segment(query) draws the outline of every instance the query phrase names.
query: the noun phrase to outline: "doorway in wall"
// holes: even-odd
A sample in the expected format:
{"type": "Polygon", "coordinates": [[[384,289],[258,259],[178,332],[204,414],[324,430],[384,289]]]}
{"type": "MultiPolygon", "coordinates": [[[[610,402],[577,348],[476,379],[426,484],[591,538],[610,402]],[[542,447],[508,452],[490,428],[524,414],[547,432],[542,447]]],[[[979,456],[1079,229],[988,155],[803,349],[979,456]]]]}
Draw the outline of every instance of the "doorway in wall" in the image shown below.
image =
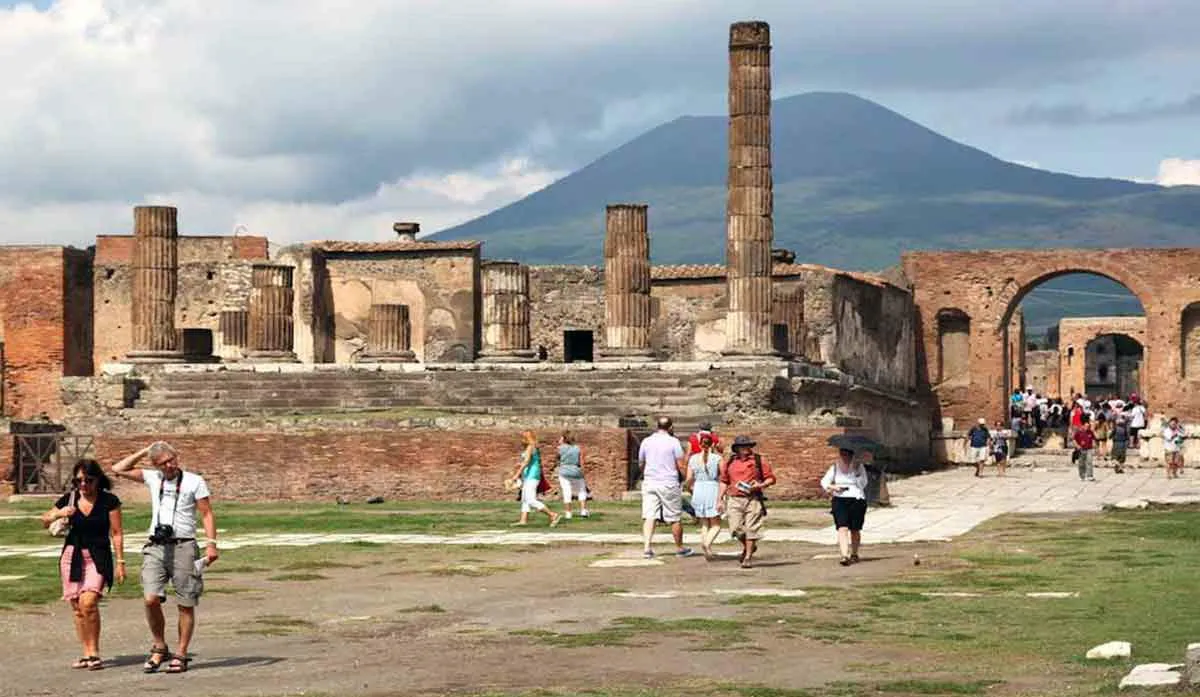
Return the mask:
{"type": "Polygon", "coordinates": [[[568,363],[575,362],[593,362],[594,341],[593,332],[588,330],[565,330],[563,334],[563,342],[564,362],[568,363]]]}

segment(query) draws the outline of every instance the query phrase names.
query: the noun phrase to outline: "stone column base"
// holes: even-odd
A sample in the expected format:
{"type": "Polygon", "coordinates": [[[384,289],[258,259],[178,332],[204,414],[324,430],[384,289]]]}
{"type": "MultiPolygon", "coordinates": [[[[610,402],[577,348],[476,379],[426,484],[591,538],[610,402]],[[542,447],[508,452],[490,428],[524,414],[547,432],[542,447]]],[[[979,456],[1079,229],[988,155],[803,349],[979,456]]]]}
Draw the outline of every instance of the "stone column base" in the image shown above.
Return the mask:
{"type": "Polygon", "coordinates": [[[245,362],[258,363],[299,363],[298,358],[294,351],[281,351],[254,350],[245,352],[244,357],[245,362]]]}
{"type": "Polygon", "coordinates": [[[724,349],[720,352],[723,357],[738,358],[765,359],[782,360],[784,355],[773,349],[760,350],[750,349],[724,349]]]}
{"type": "Polygon", "coordinates": [[[538,362],[536,351],[530,350],[508,350],[504,351],[482,351],[476,361],[484,363],[527,363],[538,362]]]}
{"type": "Polygon", "coordinates": [[[596,360],[600,362],[650,362],[656,360],[655,352],[651,349],[619,348],[613,348],[603,347],[598,350],[596,360]]]}
{"type": "Polygon", "coordinates": [[[147,350],[143,351],[129,351],[122,362],[134,364],[152,364],[185,363],[186,359],[182,351],[177,350],[173,351],[166,351],[147,350]]]}
{"type": "Polygon", "coordinates": [[[416,362],[416,354],[412,351],[405,351],[401,352],[381,353],[376,354],[368,353],[361,354],[357,357],[355,362],[360,363],[409,363],[416,362]]]}

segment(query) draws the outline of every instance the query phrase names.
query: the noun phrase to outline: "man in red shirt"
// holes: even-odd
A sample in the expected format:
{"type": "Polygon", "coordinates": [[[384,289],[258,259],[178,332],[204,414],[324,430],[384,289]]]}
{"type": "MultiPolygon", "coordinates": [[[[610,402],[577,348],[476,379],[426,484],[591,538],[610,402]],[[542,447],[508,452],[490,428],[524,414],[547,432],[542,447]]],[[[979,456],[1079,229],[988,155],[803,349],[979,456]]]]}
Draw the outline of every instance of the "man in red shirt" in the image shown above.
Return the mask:
{"type": "Polygon", "coordinates": [[[737,435],[731,447],[732,455],[721,470],[719,476],[718,506],[723,506],[727,511],[731,535],[742,542],[743,550],[740,560],[741,568],[750,568],[752,558],[757,549],[757,541],[760,537],[766,513],[764,490],[776,483],[776,478],[769,464],[754,452],[755,441],[745,435],[737,435]]]}
{"type": "Polygon", "coordinates": [[[1076,462],[1080,480],[1095,481],[1093,473],[1094,451],[1096,440],[1090,419],[1085,415],[1082,419],[1082,424],[1074,433],[1073,438],[1078,454],[1076,462]]]}

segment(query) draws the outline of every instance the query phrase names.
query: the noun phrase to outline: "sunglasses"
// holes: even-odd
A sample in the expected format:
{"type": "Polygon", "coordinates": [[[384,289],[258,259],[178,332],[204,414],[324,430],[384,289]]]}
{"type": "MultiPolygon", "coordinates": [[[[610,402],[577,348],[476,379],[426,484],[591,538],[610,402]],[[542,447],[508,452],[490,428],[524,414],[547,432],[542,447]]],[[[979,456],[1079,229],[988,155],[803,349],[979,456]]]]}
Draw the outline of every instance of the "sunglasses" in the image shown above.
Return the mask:
{"type": "Polygon", "coordinates": [[[86,483],[89,484],[94,484],[99,480],[93,476],[89,476],[87,477],[78,477],[73,479],[77,485],[86,483]]]}

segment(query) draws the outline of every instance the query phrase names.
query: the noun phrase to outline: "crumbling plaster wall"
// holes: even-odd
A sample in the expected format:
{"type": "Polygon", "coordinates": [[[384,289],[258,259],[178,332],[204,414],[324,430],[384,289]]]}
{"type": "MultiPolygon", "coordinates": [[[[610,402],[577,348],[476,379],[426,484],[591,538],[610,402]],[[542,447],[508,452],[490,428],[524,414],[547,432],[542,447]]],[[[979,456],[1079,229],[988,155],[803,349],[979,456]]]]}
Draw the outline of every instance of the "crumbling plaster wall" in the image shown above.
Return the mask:
{"type": "Polygon", "coordinates": [[[603,268],[595,266],[563,266],[529,266],[530,277],[531,347],[536,350],[540,347],[546,348],[548,362],[564,361],[563,332],[567,330],[593,331],[594,348],[597,352],[603,347],[605,339],[605,312],[603,268]]]}
{"type": "Polygon", "coordinates": [[[409,306],[412,348],[418,360],[425,362],[470,362],[477,353],[476,304],[480,289],[478,285],[479,254],[477,250],[440,251],[325,252],[327,295],[333,319],[333,358],[338,363],[351,362],[366,347],[370,306],[374,304],[404,304],[409,306]]]}

